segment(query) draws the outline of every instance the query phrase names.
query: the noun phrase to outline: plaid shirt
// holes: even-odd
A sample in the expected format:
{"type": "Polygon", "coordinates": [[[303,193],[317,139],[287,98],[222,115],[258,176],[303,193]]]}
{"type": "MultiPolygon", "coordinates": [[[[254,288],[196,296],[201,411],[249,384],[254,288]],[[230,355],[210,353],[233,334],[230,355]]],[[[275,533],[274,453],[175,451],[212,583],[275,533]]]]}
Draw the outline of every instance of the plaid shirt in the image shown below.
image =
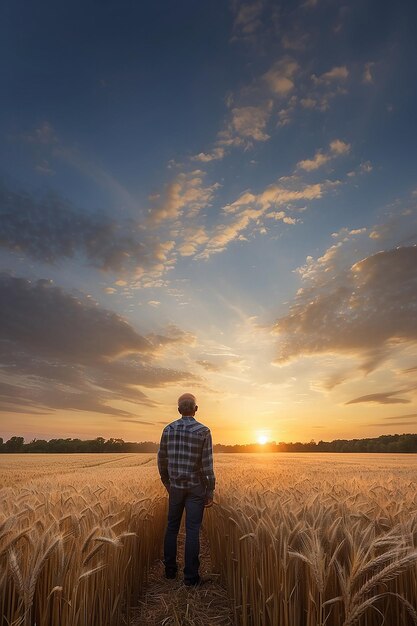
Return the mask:
{"type": "Polygon", "coordinates": [[[173,422],[164,428],[161,438],[160,447],[158,453],[158,467],[162,482],[167,487],[171,486],[184,489],[199,485],[202,481],[206,488],[206,495],[211,498],[215,485],[215,477],[213,469],[213,457],[211,433],[209,428],[198,422],[193,417],[185,416],[173,422]]]}

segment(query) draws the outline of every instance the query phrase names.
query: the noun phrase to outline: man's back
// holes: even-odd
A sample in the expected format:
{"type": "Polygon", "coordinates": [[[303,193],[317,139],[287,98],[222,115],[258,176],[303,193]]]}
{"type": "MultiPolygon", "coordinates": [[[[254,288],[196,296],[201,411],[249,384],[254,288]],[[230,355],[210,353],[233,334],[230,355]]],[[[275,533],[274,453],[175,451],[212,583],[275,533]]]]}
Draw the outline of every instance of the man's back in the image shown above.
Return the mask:
{"type": "Polygon", "coordinates": [[[164,484],[179,488],[189,488],[203,483],[210,495],[214,488],[214,480],[211,433],[210,429],[190,416],[184,416],[166,426],[162,434],[161,443],[158,455],[158,467],[164,484]]]}

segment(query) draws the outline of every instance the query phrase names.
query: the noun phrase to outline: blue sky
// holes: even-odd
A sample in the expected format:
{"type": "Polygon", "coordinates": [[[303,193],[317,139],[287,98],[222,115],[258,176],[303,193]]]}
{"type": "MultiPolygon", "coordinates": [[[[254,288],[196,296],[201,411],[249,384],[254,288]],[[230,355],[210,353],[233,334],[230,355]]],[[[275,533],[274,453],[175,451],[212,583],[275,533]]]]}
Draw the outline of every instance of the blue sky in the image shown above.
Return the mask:
{"type": "Polygon", "coordinates": [[[416,72],[415,4],[404,0],[396,4],[367,1],[233,2],[142,2],[6,3],[1,29],[3,98],[0,116],[0,178],[1,344],[0,399],[4,436],[18,433],[30,437],[118,435],[132,440],[158,439],[161,425],[175,416],[175,398],[186,389],[194,392],[217,442],[246,442],[265,436],[278,441],[341,438],[416,431],[417,419],[415,374],[417,289],[416,72]]]}

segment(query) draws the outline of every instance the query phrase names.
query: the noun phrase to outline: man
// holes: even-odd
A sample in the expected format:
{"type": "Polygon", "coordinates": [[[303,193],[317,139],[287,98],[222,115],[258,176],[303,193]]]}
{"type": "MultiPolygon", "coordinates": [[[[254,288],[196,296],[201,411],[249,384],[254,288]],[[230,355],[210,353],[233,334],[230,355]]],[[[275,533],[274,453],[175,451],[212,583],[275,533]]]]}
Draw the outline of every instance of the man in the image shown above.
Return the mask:
{"type": "Polygon", "coordinates": [[[204,508],[212,506],[215,484],[211,432],[207,427],[197,421],[194,416],[198,409],[195,396],[190,393],[185,393],[178,398],[178,410],[182,417],[164,428],[158,453],[158,467],[161,479],[169,494],[168,522],[164,542],[164,555],[165,573],[167,578],[175,578],[177,571],[177,537],[184,508],[186,512],[186,527],[184,584],[188,586],[196,586],[200,583],[199,568],[199,552],[200,548],[199,537],[204,508]]]}

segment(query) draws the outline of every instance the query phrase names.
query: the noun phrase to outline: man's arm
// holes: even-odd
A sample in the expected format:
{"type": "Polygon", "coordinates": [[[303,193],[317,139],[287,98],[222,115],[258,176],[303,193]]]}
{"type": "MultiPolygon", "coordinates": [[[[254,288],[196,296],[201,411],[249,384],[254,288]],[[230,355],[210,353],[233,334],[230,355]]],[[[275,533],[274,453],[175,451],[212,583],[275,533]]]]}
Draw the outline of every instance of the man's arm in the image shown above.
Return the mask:
{"type": "Polygon", "coordinates": [[[206,496],[207,500],[211,501],[213,497],[213,492],[215,488],[215,476],[213,466],[213,458],[212,439],[210,430],[209,430],[204,440],[202,452],[202,475],[206,488],[206,496]]]}
{"type": "Polygon", "coordinates": [[[161,438],[160,445],[158,452],[157,460],[159,473],[163,484],[168,489],[170,484],[168,470],[168,459],[167,438],[167,434],[164,428],[161,438]]]}

